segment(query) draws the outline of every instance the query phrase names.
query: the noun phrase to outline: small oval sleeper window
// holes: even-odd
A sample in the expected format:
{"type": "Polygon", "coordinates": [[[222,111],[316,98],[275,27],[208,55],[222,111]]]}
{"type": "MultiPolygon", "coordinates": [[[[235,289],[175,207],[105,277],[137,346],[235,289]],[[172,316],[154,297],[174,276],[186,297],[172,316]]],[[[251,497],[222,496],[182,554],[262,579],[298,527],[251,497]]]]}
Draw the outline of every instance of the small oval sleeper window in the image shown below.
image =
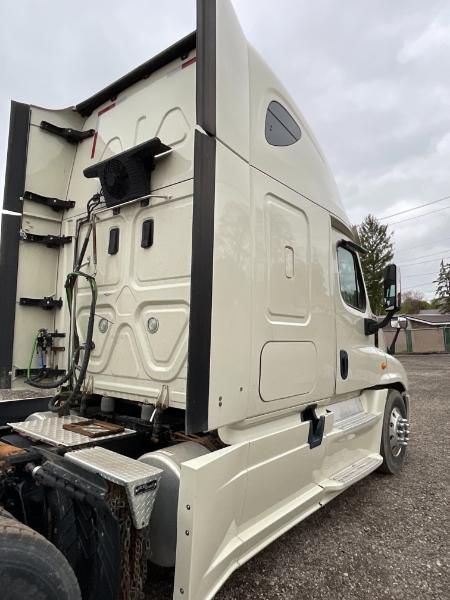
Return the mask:
{"type": "Polygon", "coordinates": [[[265,136],[268,143],[274,146],[285,146],[292,145],[300,139],[301,135],[301,129],[289,112],[278,102],[272,101],[269,105],[266,113],[265,130],[265,136]]]}

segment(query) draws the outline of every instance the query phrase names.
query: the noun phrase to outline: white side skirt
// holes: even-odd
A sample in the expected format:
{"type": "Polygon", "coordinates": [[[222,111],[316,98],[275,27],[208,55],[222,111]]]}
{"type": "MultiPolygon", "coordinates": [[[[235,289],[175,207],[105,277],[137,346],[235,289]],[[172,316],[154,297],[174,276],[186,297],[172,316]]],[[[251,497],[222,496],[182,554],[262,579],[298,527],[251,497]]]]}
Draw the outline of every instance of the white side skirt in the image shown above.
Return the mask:
{"type": "Polygon", "coordinates": [[[371,417],[354,419],[354,426],[348,431],[341,429],[342,420],[334,424],[335,412],[320,411],[325,418],[325,434],[320,446],[310,449],[308,442],[309,422],[301,422],[298,413],[296,419],[279,431],[273,432],[274,421],[270,424],[272,431],[187,462],[182,465],[178,513],[178,531],[174,599],[204,600],[212,598],[231,573],[272,541],[326,503],[333,497],[377,468],[382,461],[379,450],[386,391],[367,391],[360,408],[371,417]]]}

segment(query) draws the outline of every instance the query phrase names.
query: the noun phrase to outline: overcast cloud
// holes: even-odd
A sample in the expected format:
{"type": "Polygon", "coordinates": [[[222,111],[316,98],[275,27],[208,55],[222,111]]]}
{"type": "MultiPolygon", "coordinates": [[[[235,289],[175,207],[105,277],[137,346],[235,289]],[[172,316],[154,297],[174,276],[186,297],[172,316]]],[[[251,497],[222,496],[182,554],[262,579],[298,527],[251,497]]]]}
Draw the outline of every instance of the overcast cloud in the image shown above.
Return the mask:
{"type": "MultiPolygon", "coordinates": [[[[450,4],[443,1],[339,0],[234,0],[234,5],[249,40],[274,69],[290,91],[315,132],[336,177],[343,201],[353,222],[358,223],[369,212],[381,217],[450,195],[450,4]]],[[[195,0],[135,1],[104,0],[69,2],[65,0],[0,0],[0,181],[4,174],[10,99],[56,108],[74,104],[86,98],[195,28],[195,0]]],[[[442,256],[450,259],[450,213],[449,209],[395,225],[396,260],[402,267],[404,289],[420,289],[432,297],[433,283],[442,256]]],[[[394,222],[450,206],[450,199],[388,220],[394,222]]]]}

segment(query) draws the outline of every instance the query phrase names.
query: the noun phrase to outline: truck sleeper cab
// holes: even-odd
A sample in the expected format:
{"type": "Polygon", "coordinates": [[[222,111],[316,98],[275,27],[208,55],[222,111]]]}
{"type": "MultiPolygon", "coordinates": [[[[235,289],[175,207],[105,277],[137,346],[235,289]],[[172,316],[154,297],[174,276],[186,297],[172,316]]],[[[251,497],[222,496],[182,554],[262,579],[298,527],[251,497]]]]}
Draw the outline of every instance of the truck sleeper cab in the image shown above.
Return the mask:
{"type": "MultiPolygon", "coordinates": [[[[290,96],[245,38],[229,0],[197,0],[197,31],[72,109],[55,111],[13,102],[2,226],[0,272],[5,288],[0,300],[0,387],[54,389],[47,410],[13,422],[0,431],[0,441],[9,451],[0,464],[0,497],[11,532],[29,526],[42,535],[42,555],[58,551],[57,564],[72,588],[57,592],[60,598],[130,598],[144,587],[148,540],[150,561],[164,567],[175,566],[173,598],[211,599],[230,574],[267,544],[378,467],[395,474],[402,466],[408,439],[408,399],[406,374],[398,361],[389,355],[368,301],[359,260],[359,246],[318,143],[290,96]]],[[[390,309],[398,308],[396,281],[386,286],[390,309]]],[[[54,585],[32,580],[30,585],[54,585]]]]}

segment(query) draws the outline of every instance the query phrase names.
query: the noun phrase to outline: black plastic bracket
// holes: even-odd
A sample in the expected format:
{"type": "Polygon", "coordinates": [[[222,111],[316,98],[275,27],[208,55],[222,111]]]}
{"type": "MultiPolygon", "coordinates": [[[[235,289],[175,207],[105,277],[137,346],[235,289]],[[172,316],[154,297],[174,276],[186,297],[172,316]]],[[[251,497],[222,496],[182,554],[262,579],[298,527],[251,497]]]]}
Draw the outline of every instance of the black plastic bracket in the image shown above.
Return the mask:
{"type": "Polygon", "coordinates": [[[119,239],[120,231],[118,227],[114,227],[109,231],[108,254],[110,255],[114,255],[118,253],[119,249],[119,239]]]}
{"type": "Polygon", "coordinates": [[[32,298],[20,297],[19,304],[23,306],[28,306],[39,307],[45,310],[51,310],[55,308],[61,309],[63,302],[61,298],[59,300],[51,297],[37,298],[32,298]]]}
{"type": "Polygon", "coordinates": [[[375,319],[369,318],[364,318],[364,332],[366,336],[370,335],[375,334],[389,323],[393,315],[396,311],[390,310],[381,321],[375,319]]]}
{"type": "Polygon", "coordinates": [[[29,191],[25,191],[23,197],[24,200],[32,201],[38,203],[46,205],[50,207],[56,211],[66,210],[75,207],[75,202],[70,200],[66,201],[56,198],[43,196],[29,191]]]}
{"type": "Polygon", "coordinates": [[[400,328],[398,328],[395,333],[392,341],[391,344],[387,349],[387,353],[390,355],[395,355],[395,349],[397,340],[400,332],[400,328]]]}
{"type": "MultiPolygon", "coordinates": [[[[62,369],[42,368],[30,368],[30,374],[31,378],[35,377],[39,377],[39,379],[50,378],[57,378],[66,373],[66,371],[62,369]]],[[[20,377],[27,376],[29,370],[25,368],[21,369],[19,368],[15,370],[16,377],[20,377]]]]}
{"type": "Polygon", "coordinates": [[[62,236],[46,235],[34,234],[26,232],[22,230],[20,235],[22,240],[27,242],[31,242],[45,244],[49,248],[55,248],[60,247],[72,241],[72,236],[62,236]]]}
{"type": "Polygon", "coordinates": [[[316,405],[312,405],[305,408],[301,414],[301,420],[305,422],[309,420],[309,426],[308,443],[311,449],[312,449],[321,445],[323,439],[325,424],[325,416],[317,417],[316,412],[316,405]]]}
{"type": "Polygon", "coordinates": [[[149,248],[153,245],[154,233],[154,219],[146,219],[142,224],[141,247],[144,248],[149,248]]]}
{"type": "Polygon", "coordinates": [[[91,137],[95,134],[95,130],[91,129],[84,131],[80,131],[70,128],[63,128],[52,124],[46,121],[41,121],[40,128],[52,134],[59,136],[63,138],[67,141],[72,144],[76,144],[86,139],[91,137]]]}

